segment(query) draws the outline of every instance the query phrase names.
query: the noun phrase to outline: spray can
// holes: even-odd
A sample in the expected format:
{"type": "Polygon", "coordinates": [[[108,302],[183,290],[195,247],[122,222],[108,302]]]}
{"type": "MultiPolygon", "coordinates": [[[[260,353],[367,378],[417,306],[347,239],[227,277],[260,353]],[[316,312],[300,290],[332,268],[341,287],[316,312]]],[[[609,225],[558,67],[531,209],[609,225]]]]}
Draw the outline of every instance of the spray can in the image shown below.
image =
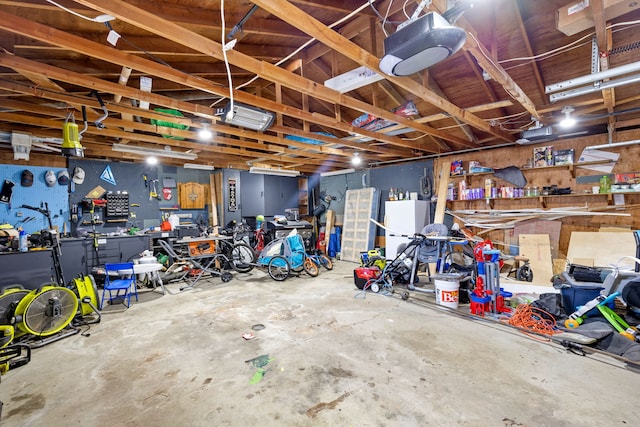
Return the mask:
{"type": "Polygon", "coordinates": [[[19,250],[22,252],[27,252],[28,250],[28,237],[26,231],[20,228],[19,233],[19,250]]]}

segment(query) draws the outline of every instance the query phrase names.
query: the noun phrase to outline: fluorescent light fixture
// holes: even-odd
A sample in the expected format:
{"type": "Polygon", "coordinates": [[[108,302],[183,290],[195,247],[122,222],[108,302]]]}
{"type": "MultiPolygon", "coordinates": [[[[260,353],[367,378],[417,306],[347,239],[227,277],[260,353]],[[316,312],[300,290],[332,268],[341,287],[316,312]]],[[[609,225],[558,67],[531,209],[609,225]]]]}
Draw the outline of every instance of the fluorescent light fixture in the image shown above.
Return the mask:
{"type": "Polygon", "coordinates": [[[635,62],[629,64],[595,73],[590,74],[580,77],[549,85],[545,87],[545,92],[546,94],[573,87],[585,85],[589,83],[596,82],[629,73],[640,71],[640,62],[635,62]]]}
{"type": "Polygon", "coordinates": [[[604,149],[613,148],[632,145],[640,144],[640,140],[632,140],[630,141],[620,142],[601,144],[602,145],[589,146],[585,147],[585,150],[591,150],[604,149]]]}
{"type": "Polygon", "coordinates": [[[250,173],[259,174],[294,177],[300,175],[299,171],[284,169],[280,169],[261,167],[250,167],[250,173]]]}
{"type": "Polygon", "coordinates": [[[588,86],[578,87],[578,88],[557,93],[550,95],[549,99],[552,103],[562,99],[566,99],[575,97],[595,92],[599,92],[608,89],[624,85],[640,82],[640,74],[636,74],[631,76],[626,77],[616,80],[611,80],[588,86]]]}
{"type": "Polygon", "coordinates": [[[527,130],[521,132],[520,138],[516,140],[516,143],[522,145],[529,144],[533,144],[541,142],[553,141],[556,137],[553,133],[552,127],[543,125],[536,120],[536,124],[527,130]]]}
{"type": "Polygon", "coordinates": [[[210,165],[203,164],[185,163],[183,166],[184,168],[191,169],[207,170],[211,171],[215,169],[215,167],[210,165]]]}
{"type": "Polygon", "coordinates": [[[347,169],[345,169],[332,171],[328,172],[323,172],[320,174],[322,178],[323,177],[341,175],[355,172],[355,169],[351,168],[347,169]]]}
{"type": "Polygon", "coordinates": [[[341,93],[345,93],[376,82],[384,79],[384,77],[372,70],[364,66],[362,66],[339,75],[325,81],[324,86],[338,91],[341,93]]]}
{"type": "Polygon", "coordinates": [[[256,108],[256,107],[245,105],[234,102],[230,102],[223,110],[222,119],[223,123],[235,125],[259,131],[263,131],[270,127],[274,120],[274,113],[256,108]]]}
{"type": "Polygon", "coordinates": [[[15,132],[11,132],[11,144],[13,149],[14,155],[14,160],[24,160],[29,161],[30,157],[30,153],[32,146],[32,142],[31,135],[23,133],[15,132]]]}
{"type": "Polygon", "coordinates": [[[112,149],[113,151],[129,153],[136,154],[144,156],[156,156],[176,158],[177,159],[194,160],[197,158],[197,154],[193,153],[174,151],[170,149],[156,149],[137,146],[133,146],[124,144],[113,144],[112,149]]]}

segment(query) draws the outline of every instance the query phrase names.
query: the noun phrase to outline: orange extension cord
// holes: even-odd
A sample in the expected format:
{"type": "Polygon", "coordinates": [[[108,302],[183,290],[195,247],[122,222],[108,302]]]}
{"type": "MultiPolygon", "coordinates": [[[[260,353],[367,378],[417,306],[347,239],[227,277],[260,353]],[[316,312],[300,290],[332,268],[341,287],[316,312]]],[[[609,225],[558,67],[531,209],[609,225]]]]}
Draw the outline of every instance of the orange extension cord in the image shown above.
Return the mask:
{"type": "Polygon", "coordinates": [[[551,314],[539,308],[533,307],[529,304],[519,304],[508,321],[509,324],[523,330],[525,332],[531,332],[536,334],[551,335],[558,333],[556,329],[556,322],[551,314]]]}

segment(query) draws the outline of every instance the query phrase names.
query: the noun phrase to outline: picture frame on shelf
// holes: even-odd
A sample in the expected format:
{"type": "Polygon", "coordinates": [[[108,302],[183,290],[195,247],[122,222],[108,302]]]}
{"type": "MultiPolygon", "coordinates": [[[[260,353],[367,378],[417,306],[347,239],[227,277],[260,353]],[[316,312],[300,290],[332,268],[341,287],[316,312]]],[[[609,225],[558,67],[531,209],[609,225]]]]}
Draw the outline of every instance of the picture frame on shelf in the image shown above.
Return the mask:
{"type": "Polygon", "coordinates": [[[553,153],[554,165],[572,165],[574,162],[574,149],[566,149],[564,150],[554,150],[553,153]]]}
{"type": "Polygon", "coordinates": [[[543,146],[539,147],[533,147],[533,163],[534,167],[541,167],[552,166],[554,165],[553,160],[554,162],[553,151],[553,146],[543,146]]]}

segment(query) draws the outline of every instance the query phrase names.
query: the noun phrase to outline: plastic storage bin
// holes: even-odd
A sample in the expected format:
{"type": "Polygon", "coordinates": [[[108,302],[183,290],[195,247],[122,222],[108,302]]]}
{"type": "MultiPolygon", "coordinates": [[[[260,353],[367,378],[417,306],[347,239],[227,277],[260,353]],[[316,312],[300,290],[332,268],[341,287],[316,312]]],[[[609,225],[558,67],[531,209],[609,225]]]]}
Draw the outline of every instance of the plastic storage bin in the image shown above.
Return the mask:
{"type": "MultiPolygon", "coordinates": [[[[582,286],[573,286],[561,288],[561,292],[563,307],[568,316],[575,311],[576,311],[579,306],[582,306],[591,300],[597,297],[604,288],[600,286],[586,285],[582,286]]],[[[594,308],[587,313],[587,316],[592,317],[601,315],[598,309],[594,308]]]]}

